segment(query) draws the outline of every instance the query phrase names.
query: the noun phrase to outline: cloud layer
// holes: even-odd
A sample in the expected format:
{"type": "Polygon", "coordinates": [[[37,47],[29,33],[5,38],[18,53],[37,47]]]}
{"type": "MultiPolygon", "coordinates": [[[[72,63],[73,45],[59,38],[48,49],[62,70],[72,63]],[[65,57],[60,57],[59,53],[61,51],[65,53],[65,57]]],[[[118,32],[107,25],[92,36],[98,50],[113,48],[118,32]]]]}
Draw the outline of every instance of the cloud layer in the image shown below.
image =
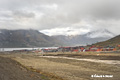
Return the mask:
{"type": "Polygon", "coordinates": [[[119,29],[120,31],[120,0],[4,0],[0,0],[0,28],[3,29],[36,29],[40,30],[40,31],[48,34],[48,35],[67,34],[83,34],[90,31],[100,29],[107,29],[116,34],[120,34],[119,29]]]}

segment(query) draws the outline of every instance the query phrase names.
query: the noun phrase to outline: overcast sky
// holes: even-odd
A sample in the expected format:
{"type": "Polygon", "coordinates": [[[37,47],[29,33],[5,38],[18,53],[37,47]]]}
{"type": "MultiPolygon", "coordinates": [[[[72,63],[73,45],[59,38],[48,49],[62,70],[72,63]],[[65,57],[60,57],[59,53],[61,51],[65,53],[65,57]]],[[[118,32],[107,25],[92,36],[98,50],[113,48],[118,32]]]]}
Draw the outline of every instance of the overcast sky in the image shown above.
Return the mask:
{"type": "Polygon", "coordinates": [[[0,28],[3,29],[35,29],[40,30],[40,31],[49,35],[66,34],[72,34],[70,35],[77,34],[84,34],[91,31],[101,29],[107,29],[112,32],[116,34],[120,34],[120,0],[0,0],[0,28]]]}

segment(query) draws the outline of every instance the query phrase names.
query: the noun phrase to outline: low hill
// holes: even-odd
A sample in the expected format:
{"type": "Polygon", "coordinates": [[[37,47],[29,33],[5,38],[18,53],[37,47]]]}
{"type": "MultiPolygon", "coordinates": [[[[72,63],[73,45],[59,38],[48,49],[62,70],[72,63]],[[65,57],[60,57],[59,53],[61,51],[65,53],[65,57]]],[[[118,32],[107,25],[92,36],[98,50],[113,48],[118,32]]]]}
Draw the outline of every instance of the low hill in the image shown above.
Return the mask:
{"type": "Polygon", "coordinates": [[[48,36],[44,34],[39,32],[40,31],[34,30],[6,30],[2,29],[1,31],[0,29],[0,47],[8,48],[6,47],[10,48],[23,47],[47,47],[58,46],[62,44],[62,43],[55,39],[48,36]]]}
{"type": "Polygon", "coordinates": [[[120,44],[120,35],[117,36],[106,41],[100,42],[92,45],[106,46],[116,46],[120,44]]]}

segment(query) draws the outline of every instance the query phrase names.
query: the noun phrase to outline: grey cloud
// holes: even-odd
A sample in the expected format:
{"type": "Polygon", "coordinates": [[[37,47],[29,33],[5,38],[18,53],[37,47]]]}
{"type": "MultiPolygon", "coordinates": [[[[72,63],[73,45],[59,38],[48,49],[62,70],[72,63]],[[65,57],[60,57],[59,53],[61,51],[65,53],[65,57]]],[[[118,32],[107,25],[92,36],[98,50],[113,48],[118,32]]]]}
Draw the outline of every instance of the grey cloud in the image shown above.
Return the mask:
{"type": "Polygon", "coordinates": [[[14,14],[13,15],[17,17],[22,17],[25,18],[23,17],[28,18],[34,18],[35,16],[35,14],[31,12],[21,11],[16,11],[12,13],[14,14]]]}
{"type": "Polygon", "coordinates": [[[0,25],[5,26],[1,28],[5,28],[18,29],[22,28],[24,29],[28,29],[30,28],[42,30],[46,29],[59,28],[68,27],[80,29],[82,28],[87,29],[93,30],[98,29],[106,28],[117,34],[119,34],[120,33],[117,29],[116,32],[114,26],[115,27],[118,29],[120,29],[118,26],[120,26],[119,19],[120,21],[120,0],[4,0],[0,0],[0,11],[6,12],[2,14],[0,12],[0,25]],[[6,19],[9,19],[9,21],[4,20],[6,19]],[[114,29],[113,31],[112,31],[113,27],[114,29]]]}
{"type": "Polygon", "coordinates": [[[103,4],[96,4],[98,5],[94,7],[94,5],[92,8],[90,12],[92,15],[93,16],[99,19],[103,19],[101,18],[106,19],[120,19],[120,7],[119,9],[120,5],[119,6],[120,2],[119,0],[113,0],[115,1],[111,0],[109,1],[103,1],[103,4]]]}

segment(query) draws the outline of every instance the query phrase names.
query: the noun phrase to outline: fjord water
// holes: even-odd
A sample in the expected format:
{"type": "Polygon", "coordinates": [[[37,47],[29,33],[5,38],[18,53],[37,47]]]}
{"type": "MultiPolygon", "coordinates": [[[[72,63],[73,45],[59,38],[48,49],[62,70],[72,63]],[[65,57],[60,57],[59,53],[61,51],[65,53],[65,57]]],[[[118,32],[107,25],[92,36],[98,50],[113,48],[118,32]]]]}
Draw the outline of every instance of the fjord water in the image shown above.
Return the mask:
{"type": "Polygon", "coordinates": [[[53,48],[51,49],[55,48],[59,48],[57,47],[39,47],[37,48],[0,48],[0,51],[7,51],[20,50],[31,50],[40,49],[44,49],[53,48]]]}

